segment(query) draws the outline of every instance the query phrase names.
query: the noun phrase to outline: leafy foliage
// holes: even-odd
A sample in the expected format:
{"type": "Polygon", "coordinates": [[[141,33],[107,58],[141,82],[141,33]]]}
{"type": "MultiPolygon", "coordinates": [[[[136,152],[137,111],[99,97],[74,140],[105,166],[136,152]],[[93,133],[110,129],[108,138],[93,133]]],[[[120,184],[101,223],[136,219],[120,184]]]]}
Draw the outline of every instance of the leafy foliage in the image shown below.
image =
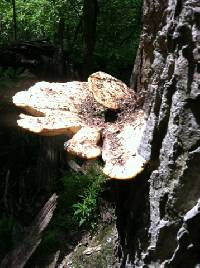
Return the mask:
{"type": "MultiPolygon", "coordinates": [[[[66,29],[65,34],[66,38],[73,37],[77,22],[79,18],[82,13],[83,1],[79,0],[74,1],[46,0],[29,0],[31,1],[16,0],[17,17],[18,39],[21,40],[26,40],[43,39],[47,38],[53,40],[55,40],[58,28],[59,20],[61,17],[65,17],[65,21],[66,29]]],[[[12,21],[12,7],[11,2],[4,0],[0,1],[0,8],[3,12],[0,19],[1,21],[1,41],[7,41],[12,39],[13,24],[12,21]]]]}
{"type": "Polygon", "coordinates": [[[61,179],[62,183],[62,188],[60,192],[57,209],[56,210],[55,215],[50,224],[50,230],[55,229],[66,232],[70,230],[78,228],[84,224],[85,228],[95,224],[99,216],[99,209],[98,198],[103,190],[103,185],[105,182],[105,177],[100,171],[97,165],[96,165],[85,174],[81,174],[71,171],[65,176],[61,179]]]}
{"type": "Polygon", "coordinates": [[[57,215],[60,219],[57,223],[59,222],[59,227],[67,229],[74,228],[84,225],[84,226],[89,227],[95,223],[99,215],[98,197],[103,189],[103,185],[105,182],[105,176],[102,174],[97,165],[95,165],[85,174],[79,174],[74,172],[70,172],[67,176],[62,178],[63,184],[63,190],[61,193],[58,208],[60,215],[57,215]]]}
{"type": "Polygon", "coordinates": [[[37,250],[31,259],[31,264],[38,263],[42,264],[48,256],[48,254],[52,254],[54,252],[60,247],[62,247],[63,240],[66,234],[70,235],[70,232],[77,231],[81,228],[91,228],[94,230],[97,224],[100,214],[99,213],[99,206],[98,199],[100,195],[104,188],[105,178],[99,169],[98,165],[94,165],[86,174],[79,174],[72,171],[65,176],[61,179],[62,183],[62,187],[60,191],[57,207],[53,218],[44,234],[42,242],[37,250]]]}
{"type": "Polygon", "coordinates": [[[23,68],[19,68],[21,67],[15,69],[11,67],[6,68],[8,69],[3,69],[0,65],[0,79],[4,78],[5,79],[14,79],[19,77],[19,75],[23,72],[23,68]]]}
{"type": "MultiPolygon", "coordinates": [[[[102,0],[97,2],[99,7],[97,24],[96,45],[94,56],[95,70],[103,70],[121,78],[126,74],[126,79],[130,76],[130,72],[136,52],[140,30],[141,12],[142,0],[127,0],[123,1],[117,0],[110,1],[102,0]],[[127,75],[127,69],[129,72],[127,75]]],[[[59,0],[29,0],[31,1],[16,0],[17,22],[17,36],[19,40],[47,39],[51,41],[55,44],[59,42],[59,23],[61,19],[64,21],[63,43],[65,49],[74,63],[80,67],[83,61],[83,0],[67,0],[63,1],[59,0]]],[[[0,19],[0,43],[12,40],[13,33],[12,10],[11,2],[3,0],[0,3],[1,16],[0,19]]]]}
{"type": "Polygon", "coordinates": [[[79,222],[79,226],[88,226],[95,227],[95,225],[99,216],[98,198],[103,188],[102,186],[105,182],[105,177],[104,175],[100,173],[95,173],[92,169],[90,175],[91,177],[92,175],[93,180],[88,186],[84,192],[83,195],[80,195],[81,199],[81,201],[73,205],[74,211],[75,209],[74,215],[78,221],[79,222]]]}
{"type": "Polygon", "coordinates": [[[120,72],[123,72],[128,66],[132,66],[137,49],[140,30],[141,21],[141,14],[142,0],[133,0],[120,1],[116,0],[112,1],[101,0],[100,3],[100,13],[98,21],[97,30],[97,37],[96,50],[95,52],[97,60],[104,59],[103,63],[107,65],[102,67],[107,71],[117,76],[120,76],[120,72]]]}

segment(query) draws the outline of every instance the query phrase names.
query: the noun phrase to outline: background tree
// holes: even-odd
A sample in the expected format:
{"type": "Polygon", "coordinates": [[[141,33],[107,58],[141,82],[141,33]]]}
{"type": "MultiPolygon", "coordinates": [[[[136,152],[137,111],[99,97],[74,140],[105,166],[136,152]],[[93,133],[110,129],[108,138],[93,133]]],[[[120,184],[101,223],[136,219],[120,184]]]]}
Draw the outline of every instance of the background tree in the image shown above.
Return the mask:
{"type": "Polygon", "coordinates": [[[96,28],[97,20],[98,4],[97,0],[84,0],[83,13],[83,27],[84,47],[83,57],[84,67],[84,75],[86,79],[90,73],[92,72],[93,59],[93,55],[95,47],[96,39],[96,28]]]}
{"type": "MultiPolygon", "coordinates": [[[[86,1],[80,0],[73,1],[69,0],[62,1],[58,0],[31,0],[29,1],[15,0],[17,8],[17,37],[19,41],[47,40],[59,47],[62,42],[65,58],[67,57],[81,72],[79,73],[84,73],[84,68],[86,73],[102,69],[101,70],[108,72],[128,82],[130,75],[132,64],[136,54],[140,29],[140,24],[142,0],[128,0],[121,2],[119,0],[111,1],[107,1],[103,0],[99,1],[95,0],[86,1]]],[[[12,7],[7,1],[3,0],[0,4],[1,15],[0,20],[0,43],[5,44],[13,39],[13,16],[12,7]]]]}

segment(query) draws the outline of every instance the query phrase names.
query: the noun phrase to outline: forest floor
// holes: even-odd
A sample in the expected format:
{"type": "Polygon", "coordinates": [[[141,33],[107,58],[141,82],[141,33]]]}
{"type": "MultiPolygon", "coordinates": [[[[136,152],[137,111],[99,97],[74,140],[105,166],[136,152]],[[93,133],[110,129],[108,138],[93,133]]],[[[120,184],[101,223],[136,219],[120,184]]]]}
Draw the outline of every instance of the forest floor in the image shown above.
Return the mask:
{"type": "MultiPolygon", "coordinates": [[[[104,226],[100,225],[95,235],[91,235],[88,233],[83,236],[81,240],[73,250],[69,254],[65,256],[63,260],[58,266],[60,268],[93,268],[97,267],[101,268],[106,267],[115,267],[116,261],[116,256],[117,231],[114,223],[104,226]]],[[[56,253],[55,256],[56,258],[56,253]]]]}

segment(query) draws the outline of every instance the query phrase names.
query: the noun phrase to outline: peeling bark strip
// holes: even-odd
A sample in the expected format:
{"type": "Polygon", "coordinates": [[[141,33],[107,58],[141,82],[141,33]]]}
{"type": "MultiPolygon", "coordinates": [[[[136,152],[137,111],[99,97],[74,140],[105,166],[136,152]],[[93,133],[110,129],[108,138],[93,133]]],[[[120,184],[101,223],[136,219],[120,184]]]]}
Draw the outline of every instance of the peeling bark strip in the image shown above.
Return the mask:
{"type": "Polygon", "coordinates": [[[17,121],[18,125],[29,131],[42,135],[47,135],[52,136],[66,134],[72,138],[65,143],[65,150],[69,153],[85,159],[94,159],[101,156],[103,149],[103,159],[106,163],[103,172],[111,178],[120,179],[130,179],[134,178],[143,171],[146,161],[143,157],[138,154],[138,149],[144,128],[145,123],[144,112],[138,106],[136,94],[121,81],[108,74],[102,72],[98,72],[89,76],[88,82],[51,83],[43,82],[37,83],[27,91],[18,92],[13,98],[13,103],[18,106],[21,107],[34,116],[21,114],[19,120],[17,121]],[[109,134],[113,129],[115,133],[109,134]]]}
{"type": "Polygon", "coordinates": [[[184,222],[183,217],[197,202],[200,196],[200,105],[200,70],[199,66],[200,54],[200,0],[156,0],[152,1],[144,0],[144,23],[140,46],[141,51],[142,63],[138,81],[139,86],[146,91],[145,109],[148,119],[139,151],[144,158],[156,163],[154,170],[151,175],[146,177],[150,184],[144,182],[143,188],[149,187],[149,191],[144,197],[142,204],[134,189],[130,190],[130,195],[126,202],[129,206],[126,217],[126,227],[123,226],[125,240],[122,263],[126,263],[127,267],[198,267],[194,265],[200,264],[200,254],[199,250],[200,238],[200,218],[196,217],[193,223],[193,230],[189,227],[186,233],[180,235],[180,229],[184,222]],[[139,210],[143,207],[143,211],[139,210]]]}
{"type": "Polygon", "coordinates": [[[7,255],[3,260],[0,265],[1,268],[20,268],[24,267],[28,260],[41,242],[41,234],[47,226],[49,223],[53,215],[54,209],[55,211],[56,205],[57,195],[53,194],[39,213],[31,226],[28,228],[27,233],[24,237],[23,241],[20,242],[18,247],[16,248],[7,255]]]}

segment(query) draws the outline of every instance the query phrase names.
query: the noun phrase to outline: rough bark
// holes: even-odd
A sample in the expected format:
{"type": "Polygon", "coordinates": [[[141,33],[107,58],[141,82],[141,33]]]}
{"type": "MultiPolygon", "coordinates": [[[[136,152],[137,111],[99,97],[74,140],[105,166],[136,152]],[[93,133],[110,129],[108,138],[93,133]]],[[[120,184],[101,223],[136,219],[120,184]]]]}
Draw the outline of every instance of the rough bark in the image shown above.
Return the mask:
{"type": "Polygon", "coordinates": [[[121,248],[120,255],[122,267],[199,267],[200,263],[200,206],[198,200],[200,196],[200,115],[199,111],[200,97],[200,67],[199,63],[200,57],[200,0],[156,0],[152,1],[144,0],[144,23],[140,46],[140,68],[136,85],[146,92],[146,101],[144,107],[147,119],[147,125],[140,148],[140,154],[152,163],[148,170],[137,180],[125,185],[121,191],[121,202],[117,209],[118,217],[117,223],[120,236],[121,248]]]}

